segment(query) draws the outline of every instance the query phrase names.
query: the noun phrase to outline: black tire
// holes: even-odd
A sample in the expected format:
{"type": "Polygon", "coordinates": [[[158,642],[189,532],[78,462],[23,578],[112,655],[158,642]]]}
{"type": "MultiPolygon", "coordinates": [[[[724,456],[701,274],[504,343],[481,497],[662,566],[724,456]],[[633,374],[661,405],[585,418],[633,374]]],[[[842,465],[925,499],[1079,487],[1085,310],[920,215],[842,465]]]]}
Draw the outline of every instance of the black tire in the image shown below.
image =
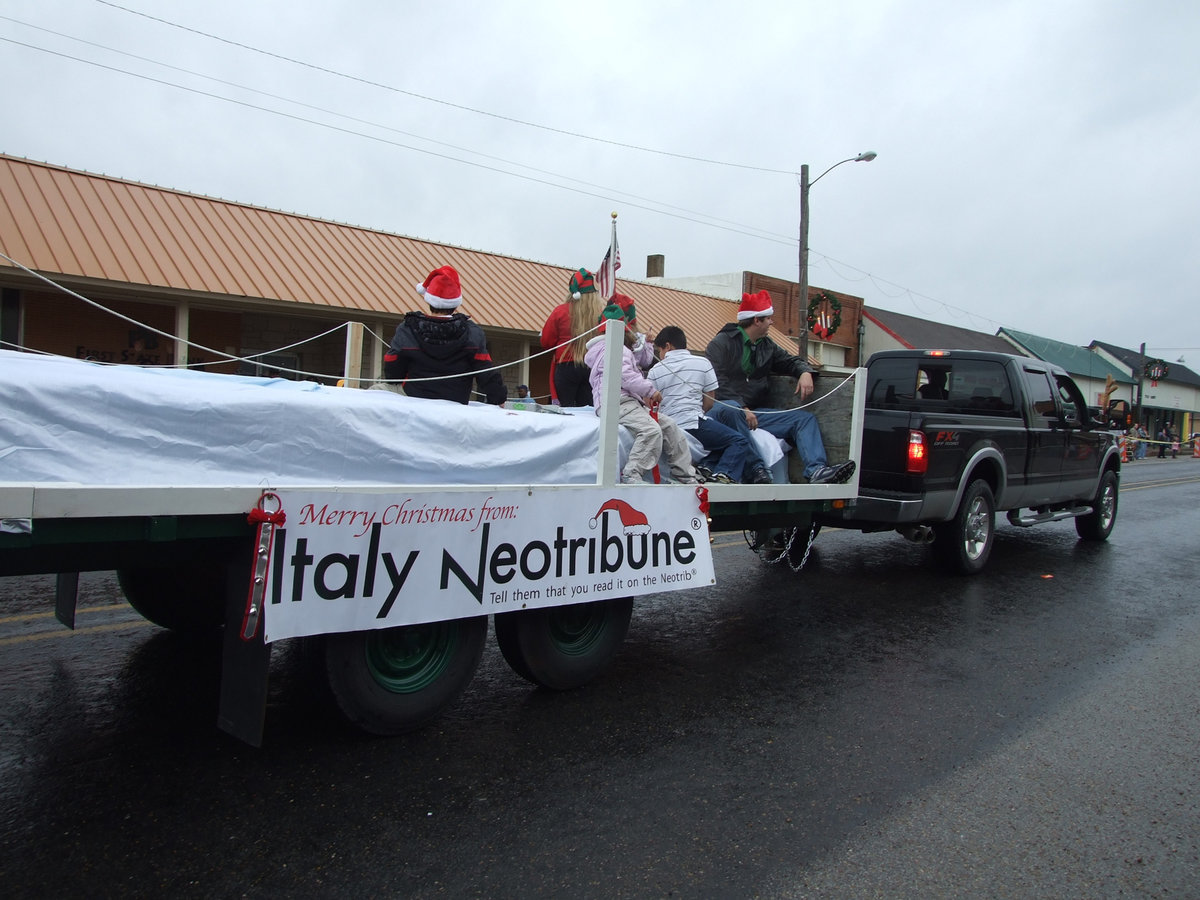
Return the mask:
{"type": "Polygon", "coordinates": [[[985,567],[994,542],[995,530],[995,503],[993,493],[987,482],[977,478],[968,485],[955,516],[951,521],[934,526],[935,540],[933,544],[934,553],[940,564],[949,571],[965,575],[977,574],[985,567]]]}
{"type": "Polygon", "coordinates": [[[487,616],[372,630],[326,635],[324,653],[326,679],[335,704],[349,722],[368,733],[394,736],[423,726],[458,698],[472,679],[479,664],[487,634],[487,616]]]}
{"type": "Polygon", "coordinates": [[[505,659],[514,672],[534,683],[552,690],[570,690],[590,682],[607,667],[626,637],[632,613],[633,598],[620,598],[586,603],[496,614],[494,624],[497,643],[505,659]]]}
{"type": "Polygon", "coordinates": [[[1102,475],[1096,496],[1091,503],[1093,512],[1083,516],[1076,517],[1075,524],[1078,536],[1082,539],[1092,541],[1105,541],[1111,533],[1115,524],[1118,508],[1118,481],[1116,473],[1109,468],[1102,475]]]}
{"type": "Polygon", "coordinates": [[[225,572],[221,565],[197,562],[169,567],[146,567],[117,570],[118,583],[131,607],[150,622],[182,634],[205,635],[217,631],[224,623],[225,572]]]}

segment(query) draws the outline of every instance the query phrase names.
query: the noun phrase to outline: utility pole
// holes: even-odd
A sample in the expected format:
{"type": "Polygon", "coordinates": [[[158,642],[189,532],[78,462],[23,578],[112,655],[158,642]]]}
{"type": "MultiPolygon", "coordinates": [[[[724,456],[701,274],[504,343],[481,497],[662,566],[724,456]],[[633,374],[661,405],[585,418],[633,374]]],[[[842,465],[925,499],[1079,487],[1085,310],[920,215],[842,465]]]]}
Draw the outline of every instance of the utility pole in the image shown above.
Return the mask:
{"type": "Polygon", "coordinates": [[[870,162],[878,156],[874,151],[868,151],[835,163],[810,182],[808,164],[802,164],[800,172],[800,192],[799,274],[798,283],[797,311],[799,329],[797,333],[799,355],[807,364],[808,356],[808,271],[809,195],[810,187],[835,168],[847,162],[870,162]]]}
{"type": "Polygon", "coordinates": [[[800,174],[800,214],[799,273],[797,301],[799,356],[807,365],[808,359],[808,246],[809,214],[809,166],[803,163],[800,174]]]}
{"type": "Polygon", "coordinates": [[[1139,360],[1137,374],[1137,394],[1135,408],[1135,420],[1137,424],[1142,424],[1142,415],[1143,385],[1145,370],[1145,355],[1146,345],[1143,341],[1140,346],[1139,355],[1139,360]]]}

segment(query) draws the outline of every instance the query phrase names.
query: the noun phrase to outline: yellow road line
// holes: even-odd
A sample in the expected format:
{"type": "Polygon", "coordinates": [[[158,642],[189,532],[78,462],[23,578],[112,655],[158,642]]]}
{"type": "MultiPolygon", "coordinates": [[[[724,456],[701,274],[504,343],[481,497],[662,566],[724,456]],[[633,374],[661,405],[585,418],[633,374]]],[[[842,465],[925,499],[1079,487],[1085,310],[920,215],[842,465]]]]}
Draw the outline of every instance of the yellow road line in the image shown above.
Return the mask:
{"type": "MultiPolygon", "coordinates": [[[[15,615],[0,618],[0,625],[12,623],[27,622],[54,618],[54,612],[40,612],[15,615]]],[[[89,606],[77,608],[77,614],[82,614],[94,612],[105,612],[117,610],[130,610],[129,606],[123,603],[100,606],[89,606]]]]}
{"type": "Polygon", "coordinates": [[[1189,484],[1200,483],[1200,477],[1190,477],[1171,480],[1166,480],[1134,484],[1122,484],[1120,492],[1134,491],[1161,487],[1174,486],[1189,484]]]}
{"type": "Polygon", "coordinates": [[[40,632],[31,634],[0,638],[0,646],[8,646],[53,638],[60,638],[83,634],[91,634],[116,631],[124,629],[137,628],[154,625],[145,619],[132,619],[127,621],[72,630],[64,628],[59,630],[40,632]]]}

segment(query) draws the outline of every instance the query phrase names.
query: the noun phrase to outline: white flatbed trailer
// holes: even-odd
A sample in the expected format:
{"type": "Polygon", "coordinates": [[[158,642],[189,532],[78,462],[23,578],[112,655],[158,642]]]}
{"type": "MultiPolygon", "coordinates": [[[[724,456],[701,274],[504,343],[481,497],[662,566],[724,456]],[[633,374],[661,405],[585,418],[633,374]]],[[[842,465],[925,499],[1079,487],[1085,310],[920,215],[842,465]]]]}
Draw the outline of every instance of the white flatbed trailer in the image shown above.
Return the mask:
{"type": "MultiPolygon", "coordinates": [[[[497,643],[513,670],[533,683],[560,690],[583,685],[602,671],[625,638],[635,595],[709,585],[714,579],[708,538],[710,531],[794,529],[808,532],[814,514],[855,500],[858,477],[842,485],[620,485],[618,479],[617,384],[605,385],[595,482],[587,484],[216,484],[181,486],[0,480],[0,575],[57,574],[56,615],[68,628],[73,626],[79,572],[116,569],[130,604],[153,622],[182,630],[224,628],[218,727],[256,747],[262,740],[271,647],[277,635],[317,641],[334,700],[350,721],[374,733],[396,733],[421,726],[456,699],[475,674],[492,616],[497,643]],[[252,510],[274,511],[275,502],[286,508],[286,522],[250,522],[252,510]],[[604,557],[604,541],[623,541],[623,569],[604,557]],[[305,541],[319,542],[327,532],[333,541],[318,560],[305,541]],[[426,525],[421,543],[399,525],[426,525]],[[296,616],[325,605],[338,613],[296,616]],[[453,509],[477,518],[454,524],[453,509]],[[271,531],[281,546],[262,546],[271,531]],[[633,565],[642,578],[626,578],[633,565]]],[[[822,432],[838,431],[851,459],[859,460],[865,379],[856,376],[838,421],[822,415],[822,432]]],[[[608,341],[606,371],[619,372],[620,340],[608,341]]]]}

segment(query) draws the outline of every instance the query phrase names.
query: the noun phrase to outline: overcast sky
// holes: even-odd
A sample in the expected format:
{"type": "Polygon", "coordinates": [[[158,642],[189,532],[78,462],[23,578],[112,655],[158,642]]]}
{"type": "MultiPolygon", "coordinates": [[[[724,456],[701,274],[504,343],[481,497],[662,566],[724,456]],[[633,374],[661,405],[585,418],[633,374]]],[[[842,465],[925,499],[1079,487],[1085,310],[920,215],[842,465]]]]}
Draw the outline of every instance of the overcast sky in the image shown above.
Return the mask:
{"type": "Polygon", "coordinates": [[[876,161],[841,165],[811,189],[810,283],[865,297],[866,304],[987,332],[1005,326],[1076,344],[1105,340],[1200,368],[1200,188],[1194,158],[1200,147],[1200,4],[1189,0],[990,0],[978,3],[888,0],[741,2],[626,0],[592,3],[459,0],[174,0],[0,0],[0,79],[6,85],[0,151],[65,166],[477,249],[576,267],[597,267],[609,240],[610,212],[617,211],[624,277],[644,278],[646,255],[665,254],[668,277],[749,270],[793,280],[798,277],[799,167],[807,163],[812,179],[839,161],[873,149],[876,161]]]}

